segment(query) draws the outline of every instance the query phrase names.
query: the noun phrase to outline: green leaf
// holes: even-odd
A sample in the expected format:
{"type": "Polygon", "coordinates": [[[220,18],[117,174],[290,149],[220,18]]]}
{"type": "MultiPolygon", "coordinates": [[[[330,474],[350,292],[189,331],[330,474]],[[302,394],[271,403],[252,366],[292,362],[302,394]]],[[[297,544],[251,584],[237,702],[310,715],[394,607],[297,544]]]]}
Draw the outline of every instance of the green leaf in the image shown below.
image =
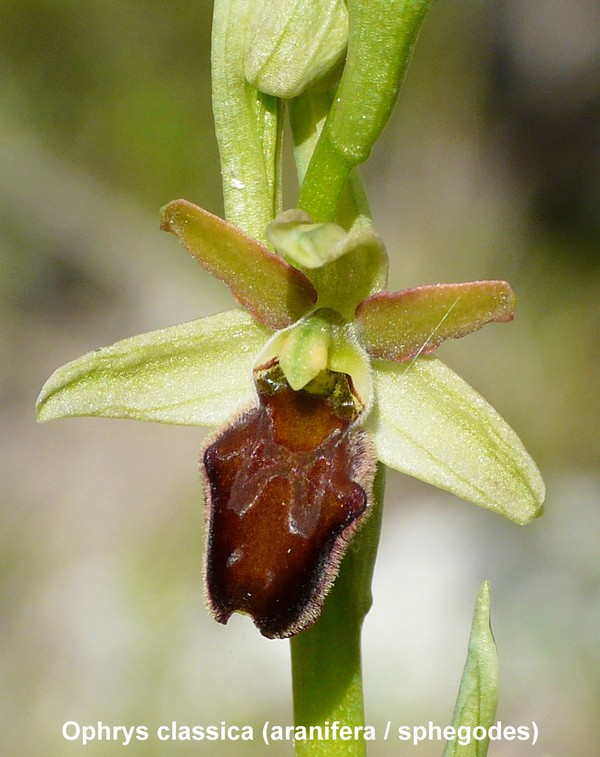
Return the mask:
{"type": "Polygon", "coordinates": [[[342,78],[326,129],[332,142],[346,159],[356,165],[365,161],[388,120],[406,72],[421,25],[432,0],[349,0],[350,34],[347,59],[342,78]]]}
{"type": "Polygon", "coordinates": [[[245,74],[248,81],[260,91],[285,99],[296,97],[315,80],[322,78],[342,59],[346,48],[348,36],[348,14],[344,0],[254,0],[254,13],[245,56],[245,74]]]}
{"type": "Polygon", "coordinates": [[[432,357],[420,357],[405,365],[384,361],[372,361],[376,405],[365,426],[372,431],[379,459],[390,467],[449,491],[466,500],[499,513],[519,524],[524,524],[541,515],[545,488],[538,469],[513,430],[481,396],[443,363],[432,357]]]}
{"type": "MultiPolygon", "coordinates": [[[[331,89],[311,87],[300,96],[289,101],[289,116],[294,144],[294,154],[299,186],[303,185],[305,174],[331,106],[335,92],[331,89]]],[[[371,215],[365,191],[358,169],[353,169],[339,197],[334,191],[336,207],[335,221],[345,229],[349,229],[354,226],[371,227],[371,215]]],[[[324,197],[325,205],[330,204],[324,197]]]]}
{"type": "Polygon", "coordinates": [[[175,200],[162,209],[162,229],[173,232],[200,264],[216,277],[225,282],[238,302],[248,310],[260,323],[273,329],[284,328],[297,320],[311,309],[316,301],[316,293],[309,281],[302,273],[272,253],[263,245],[227,222],[184,200],[175,200]]]}
{"type": "Polygon", "coordinates": [[[214,316],[129,338],[85,355],[55,371],[42,389],[35,408],[40,422],[68,416],[102,416],[188,425],[217,426],[256,400],[252,372],[255,358],[271,332],[256,324],[248,314],[239,310],[231,310],[214,316]]]}
{"type": "Polygon", "coordinates": [[[490,593],[489,581],[484,581],[480,589],[475,606],[469,642],[468,651],[452,721],[452,727],[457,729],[458,738],[447,742],[442,757],[486,757],[490,738],[479,739],[471,738],[468,744],[459,742],[468,740],[460,735],[472,734],[475,727],[481,726],[487,730],[494,725],[498,701],[498,663],[497,652],[490,624],[490,593]]]}
{"type": "Polygon", "coordinates": [[[505,322],[513,319],[516,299],[509,284],[502,281],[482,281],[457,284],[437,284],[393,293],[387,292],[376,293],[359,304],[356,310],[356,316],[367,351],[374,357],[401,362],[417,355],[431,353],[447,338],[460,338],[481,328],[490,321],[505,322]]]}

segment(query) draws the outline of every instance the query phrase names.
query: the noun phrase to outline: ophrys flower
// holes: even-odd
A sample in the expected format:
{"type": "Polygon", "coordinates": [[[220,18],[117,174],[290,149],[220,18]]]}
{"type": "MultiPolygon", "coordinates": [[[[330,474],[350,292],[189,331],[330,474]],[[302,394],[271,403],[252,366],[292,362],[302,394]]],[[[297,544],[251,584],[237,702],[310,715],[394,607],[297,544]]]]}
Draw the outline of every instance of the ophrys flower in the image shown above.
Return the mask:
{"type": "Polygon", "coordinates": [[[207,492],[207,596],[214,616],[224,623],[235,610],[249,613],[263,634],[272,637],[290,636],[315,621],[351,537],[368,515],[375,459],[523,524],[540,514],[545,491],[539,472],[514,432],[473,389],[430,353],[445,339],[464,336],[489,322],[512,320],[516,300],[508,284],[498,281],[432,285],[394,293],[386,292],[387,256],[381,240],[370,227],[345,230],[335,224],[313,224],[302,211],[288,211],[271,225],[266,234],[279,256],[224,221],[181,199],[163,208],[163,228],[172,231],[205,268],[227,284],[243,308],[125,340],[86,355],[56,371],[43,388],[38,403],[38,418],[43,421],[64,416],[92,415],[220,427],[202,455],[207,492]]]}

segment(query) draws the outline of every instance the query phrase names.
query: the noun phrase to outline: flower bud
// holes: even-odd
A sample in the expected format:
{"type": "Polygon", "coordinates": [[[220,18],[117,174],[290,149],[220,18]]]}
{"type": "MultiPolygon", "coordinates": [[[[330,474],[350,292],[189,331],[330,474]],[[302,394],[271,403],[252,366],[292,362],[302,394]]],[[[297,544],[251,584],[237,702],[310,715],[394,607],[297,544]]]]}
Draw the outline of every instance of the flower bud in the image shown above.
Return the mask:
{"type": "Polygon", "coordinates": [[[256,7],[248,37],[245,60],[245,76],[252,85],[264,93],[287,99],[295,97],[314,81],[320,79],[335,67],[345,54],[348,36],[348,14],[344,0],[256,0],[256,7]]]}

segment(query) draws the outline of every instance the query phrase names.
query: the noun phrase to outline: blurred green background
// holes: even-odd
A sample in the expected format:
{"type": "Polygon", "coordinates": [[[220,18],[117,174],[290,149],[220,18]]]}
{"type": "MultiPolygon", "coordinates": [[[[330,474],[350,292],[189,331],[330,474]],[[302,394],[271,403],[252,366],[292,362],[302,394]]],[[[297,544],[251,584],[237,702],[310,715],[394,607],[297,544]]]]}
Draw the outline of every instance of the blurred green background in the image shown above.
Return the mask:
{"type": "MultiPolygon", "coordinates": [[[[65,742],[61,724],[162,725],[292,723],[287,642],[264,641],[247,618],[233,617],[226,629],[210,620],[202,601],[202,495],[196,461],[203,430],[102,420],[69,420],[36,427],[32,410],[38,390],[53,368],[81,353],[124,337],[230,308],[231,296],[158,229],[158,207],[180,195],[221,214],[220,177],[210,109],[209,48],[212,3],[148,0],[0,0],[0,291],[2,526],[0,533],[0,751],[6,755],[228,755],[291,755],[291,745],[188,742],[65,742]]],[[[513,325],[495,325],[440,350],[441,356],[495,405],[521,436],[543,470],[549,490],[545,517],[523,529],[403,476],[390,474],[382,545],[374,583],[375,606],[366,623],[364,649],[367,721],[376,726],[449,722],[466,649],[472,607],[481,579],[492,581],[493,623],[501,661],[500,721],[514,725],[538,723],[539,743],[497,742],[491,755],[592,755],[600,740],[600,566],[599,385],[600,351],[600,5],[594,0],[437,1],[427,21],[394,116],[364,171],[375,222],[390,251],[392,289],[442,281],[506,278],[520,297],[513,325]]],[[[441,744],[399,745],[379,741],[370,755],[440,755],[441,744]]],[[[294,181],[289,182],[286,205],[294,205],[294,181]]]]}

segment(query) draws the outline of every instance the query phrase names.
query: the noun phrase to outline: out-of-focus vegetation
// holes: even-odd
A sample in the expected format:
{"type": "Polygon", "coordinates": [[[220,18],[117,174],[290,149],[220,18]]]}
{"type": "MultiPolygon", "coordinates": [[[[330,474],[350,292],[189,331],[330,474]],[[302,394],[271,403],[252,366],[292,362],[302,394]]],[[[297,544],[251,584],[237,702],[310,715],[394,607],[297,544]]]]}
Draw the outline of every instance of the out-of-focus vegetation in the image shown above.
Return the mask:
{"type": "Polygon", "coordinates": [[[73,0],[12,2],[4,0],[0,36],[3,59],[3,109],[17,129],[34,129],[45,147],[58,152],[85,169],[96,178],[150,206],[163,203],[178,192],[199,195],[207,205],[219,203],[217,152],[210,115],[209,43],[211,2],[176,0],[170,3],[111,0],[107,2],[77,2],[73,0]]]}
{"type": "MultiPolygon", "coordinates": [[[[157,725],[175,720],[183,724],[291,722],[287,643],[261,640],[247,619],[234,618],[226,629],[209,620],[202,603],[202,511],[196,459],[203,431],[110,421],[75,420],[39,427],[32,421],[35,396],[51,369],[83,352],[132,334],[230,308],[230,296],[158,229],[158,207],[179,195],[221,213],[220,178],[210,111],[209,51],[211,3],[149,0],[1,0],[0,7],[0,390],[2,482],[0,546],[0,750],[7,755],[117,755],[124,747],[104,742],[84,747],[59,735],[63,722],[157,725]]],[[[539,461],[549,484],[547,513],[524,530],[399,476],[391,476],[373,610],[365,628],[368,723],[449,723],[466,647],[472,604],[481,579],[491,579],[493,617],[501,664],[501,720],[517,725],[536,720],[541,733],[538,747],[514,743],[492,744],[490,755],[590,755],[598,746],[600,594],[599,526],[600,222],[600,7],[594,0],[476,3],[465,0],[438,0],[425,25],[397,110],[364,173],[377,227],[390,250],[392,287],[483,278],[508,278],[520,298],[516,320],[443,347],[442,356],[505,415],[539,461]]],[[[262,746],[150,740],[126,747],[129,754],[265,754],[262,746]]],[[[442,745],[424,744],[402,754],[440,755],[442,745]]],[[[398,754],[389,744],[377,742],[372,755],[398,754]]],[[[289,744],[270,748],[269,755],[291,754],[289,744]]]]}

